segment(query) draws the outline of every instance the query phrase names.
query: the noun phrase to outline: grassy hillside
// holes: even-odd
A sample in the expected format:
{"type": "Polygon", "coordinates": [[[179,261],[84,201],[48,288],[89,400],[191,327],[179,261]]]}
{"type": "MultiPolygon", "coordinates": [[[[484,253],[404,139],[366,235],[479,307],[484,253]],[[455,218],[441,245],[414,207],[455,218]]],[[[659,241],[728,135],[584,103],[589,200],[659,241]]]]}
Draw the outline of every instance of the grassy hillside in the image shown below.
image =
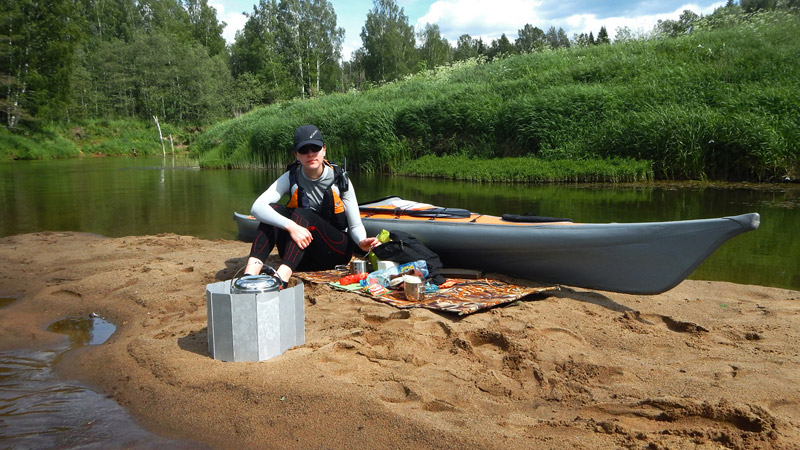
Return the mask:
{"type": "MultiPolygon", "coordinates": [[[[132,155],[135,150],[138,155],[162,155],[162,148],[158,138],[158,132],[154,122],[146,122],[129,119],[125,120],[90,120],[67,124],[53,124],[47,125],[32,123],[23,127],[14,134],[5,129],[0,130],[0,160],[66,158],[87,155],[132,155]]],[[[171,153],[169,135],[173,136],[174,145],[182,147],[189,138],[187,132],[173,125],[161,123],[165,152],[171,153]]]]}
{"type": "Polygon", "coordinates": [[[79,156],[80,152],[76,145],[56,130],[51,128],[36,130],[26,130],[22,132],[11,133],[7,128],[1,128],[0,133],[0,160],[62,158],[79,156]]]}
{"type": "MultiPolygon", "coordinates": [[[[572,179],[586,167],[607,167],[618,172],[621,164],[633,169],[633,178],[688,179],[766,180],[796,174],[800,155],[800,40],[795,30],[800,29],[798,16],[779,11],[739,18],[732,24],[673,39],[658,39],[527,54],[492,62],[468,61],[369,90],[274,105],[210,127],[190,148],[206,167],[279,166],[288,163],[292,132],[297,125],[313,122],[323,130],[331,159],[341,162],[346,156],[349,170],[379,171],[436,176],[461,176],[452,165],[477,167],[478,172],[487,170],[481,161],[502,158],[522,158],[501,163],[507,167],[520,166],[515,179],[528,179],[529,157],[541,162],[535,173],[568,173],[565,178],[572,179]],[[426,156],[424,164],[410,162],[426,156]]],[[[606,178],[620,179],[611,172],[606,178]]]]}

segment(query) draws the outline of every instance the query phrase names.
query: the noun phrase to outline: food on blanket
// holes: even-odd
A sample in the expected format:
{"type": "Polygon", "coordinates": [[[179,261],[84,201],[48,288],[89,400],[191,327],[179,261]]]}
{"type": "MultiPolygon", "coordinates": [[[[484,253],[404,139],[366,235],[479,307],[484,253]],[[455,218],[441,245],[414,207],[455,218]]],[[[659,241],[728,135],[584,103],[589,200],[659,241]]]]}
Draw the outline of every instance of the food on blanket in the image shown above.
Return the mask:
{"type": "Polygon", "coordinates": [[[343,277],[338,280],[339,284],[343,286],[357,283],[366,278],[368,274],[365,272],[354,274],[348,275],[343,277]]]}
{"type": "MultiPolygon", "coordinates": [[[[379,260],[372,250],[370,250],[366,257],[370,264],[373,270],[377,270],[381,268],[378,265],[380,261],[379,260]]],[[[377,234],[376,238],[378,242],[376,246],[390,241],[390,232],[384,229],[379,233],[377,234]]]]}
{"type": "Polygon", "coordinates": [[[383,260],[379,260],[381,261],[378,261],[377,269],[375,270],[386,270],[390,269],[390,268],[398,265],[398,263],[391,261],[383,260]]]}
{"type": "Polygon", "coordinates": [[[378,284],[385,287],[389,287],[398,289],[402,289],[402,276],[407,274],[416,275],[424,279],[428,276],[427,264],[425,260],[421,260],[412,262],[405,263],[392,267],[371,272],[362,283],[363,285],[378,284]],[[400,278],[400,281],[391,281],[400,278]]]}
{"type": "Polygon", "coordinates": [[[419,279],[420,280],[424,278],[422,272],[418,270],[414,269],[410,269],[406,271],[398,274],[391,275],[390,278],[388,287],[391,289],[403,289],[403,284],[409,276],[415,279],[419,279]]]}
{"type": "Polygon", "coordinates": [[[390,279],[388,286],[388,288],[393,289],[401,289],[404,281],[402,277],[402,275],[396,275],[390,279]]]}
{"type": "Polygon", "coordinates": [[[385,287],[379,284],[369,284],[366,288],[367,292],[374,296],[381,296],[387,294],[392,291],[389,290],[385,287]]]}
{"type": "Polygon", "coordinates": [[[354,259],[350,264],[350,268],[351,274],[355,274],[368,273],[369,271],[367,267],[368,262],[364,260],[354,259]]]}
{"type": "Polygon", "coordinates": [[[416,302],[424,300],[425,290],[425,281],[419,277],[410,275],[403,276],[404,293],[407,300],[416,302]]]}

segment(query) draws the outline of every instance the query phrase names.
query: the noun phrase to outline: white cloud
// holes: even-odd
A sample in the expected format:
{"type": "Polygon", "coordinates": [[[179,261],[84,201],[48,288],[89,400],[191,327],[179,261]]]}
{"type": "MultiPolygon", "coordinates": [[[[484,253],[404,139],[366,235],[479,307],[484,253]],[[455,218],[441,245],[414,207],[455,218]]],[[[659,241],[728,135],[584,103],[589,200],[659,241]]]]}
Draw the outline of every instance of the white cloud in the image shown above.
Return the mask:
{"type": "Polygon", "coordinates": [[[241,11],[231,12],[226,12],[223,4],[219,3],[210,3],[210,5],[217,10],[217,19],[226,23],[226,27],[223,31],[222,36],[228,44],[234,43],[236,31],[242,30],[248,18],[241,11]]]}
{"type": "Polygon", "coordinates": [[[489,2],[481,0],[439,0],[432,3],[427,13],[418,19],[414,28],[420,30],[428,23],[434,23],[439,25],[442,35],[454,44],[459,36],[466,33],[475,38],[479,37],[488,43],[504,34],[511,40],[516,39],[518,30],[529,24],[539,27],[545,31],[552,26],[563,28],[571,38],[575,34],[592,32],[596,35],[601,27],[605,26],[611,38],[615,36],[617,28],[627,27],[635,33],[648,33],[659,20],[676,20],[683,11],[688,9],[700,14],[708,14],[725,3],[722,0],[705,8],[690,2],[670,12],[648,15],[599,17],[595,14],[578,14],[562,17],[552,17],[545,19],[548,8],[544,1],[506,0],[496,0],[489,2]]]}
{"type": "Polygon", "coordinates": [[[644,15],[633,17],[620,17],[622,16],[600,18],[592,14],[578,14],[567,17],[563,19],[564,25],[561,25],[571,38],[576,33],[587,33],[592,32],[596,35],[602,26],[605,26],[611,38],[613,39],[618,28],[627,27],[636,34],[650,32],[659,20],[677,20],[684,10],[690,10],[698,14],[704,15],[709,14],[719,7],[724,5],[724,2],[719,2],[704,8],[694,4],[686,4],[670,12],[658,14],[644,15]]]}
{"type": "Polygon", "coordinates": [[[523,27],[527,23],[536,23],[540,21],[538,11],[538,7],[543,3],[527,0],[496,0],[489,2],[482,0],[438,0],[431,5],[427,13],[417,20],[415,29],[420,30],[428,23],[439,25],[442,35],[453,43],[462,34],[469,34],[473,37],[480,37],[493,39],[499,37],[503,33],[516,35],[517,30],[523,27]]]}

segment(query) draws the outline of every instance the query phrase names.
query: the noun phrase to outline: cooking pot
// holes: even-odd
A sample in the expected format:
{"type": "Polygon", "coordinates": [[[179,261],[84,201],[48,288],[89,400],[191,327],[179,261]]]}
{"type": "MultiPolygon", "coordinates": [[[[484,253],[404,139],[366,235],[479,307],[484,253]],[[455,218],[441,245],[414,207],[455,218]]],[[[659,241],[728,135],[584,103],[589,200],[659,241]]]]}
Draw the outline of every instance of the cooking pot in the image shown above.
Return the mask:
{"type": "Polygon", "coordinates": [[[231,285],[231,293],[236,294],[255,294],[280,290],[281,283],[276,277],[269,275],[248,275],[235,280],[231,285]]]}

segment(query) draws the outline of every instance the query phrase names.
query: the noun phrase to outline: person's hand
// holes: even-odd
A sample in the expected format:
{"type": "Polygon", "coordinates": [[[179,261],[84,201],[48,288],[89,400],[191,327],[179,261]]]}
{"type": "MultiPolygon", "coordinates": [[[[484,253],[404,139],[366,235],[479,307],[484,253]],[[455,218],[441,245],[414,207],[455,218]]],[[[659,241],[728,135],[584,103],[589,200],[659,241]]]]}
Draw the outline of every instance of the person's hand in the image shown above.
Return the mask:
{"type": "Polygon", "coordinates": [[[374,237],[369,237],[362,240],[358,243],[359,248],[365,252],[369,252],[373,247],[379,244],[378,238],[374,237]]]}
{"type": "Polygon", "coordinates": [[[293,241],[297,244],[300,249],[305,249],[310,244],[313,239],[311,232],[306,228],[301,226],[296,223],[293,223],[286,229],[293,241]]]}

